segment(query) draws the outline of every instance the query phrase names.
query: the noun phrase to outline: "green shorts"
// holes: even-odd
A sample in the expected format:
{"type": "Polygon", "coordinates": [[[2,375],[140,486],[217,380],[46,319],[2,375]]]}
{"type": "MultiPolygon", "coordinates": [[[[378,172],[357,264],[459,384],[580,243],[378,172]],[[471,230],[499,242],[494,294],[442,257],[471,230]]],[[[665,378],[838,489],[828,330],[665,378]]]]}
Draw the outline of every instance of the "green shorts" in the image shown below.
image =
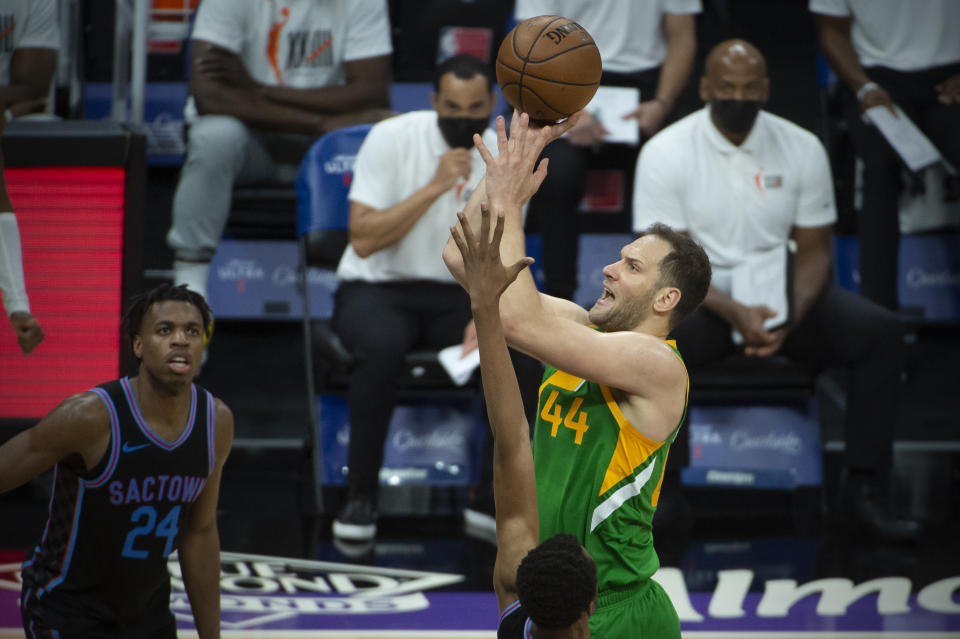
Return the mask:
{"type": "Polygon", "coordinates": [[[601,593],[598,599],[598,608],[589,621],[591,636],[600,639],[680,639],[681,635],[680,622],[675,609],[667,594],[657,582],[650,579],[642,587],[626,592],[601,593]]]}

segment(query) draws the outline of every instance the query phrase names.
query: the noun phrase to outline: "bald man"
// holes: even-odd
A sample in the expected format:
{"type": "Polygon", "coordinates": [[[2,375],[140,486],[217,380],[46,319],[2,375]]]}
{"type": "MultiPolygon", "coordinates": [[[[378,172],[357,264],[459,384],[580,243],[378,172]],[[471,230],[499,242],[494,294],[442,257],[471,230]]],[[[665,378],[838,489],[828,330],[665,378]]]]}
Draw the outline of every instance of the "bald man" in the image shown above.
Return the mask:
{"type": "MultiPolygon", "coordinates": [[[[699,90],[706,107],[663,130],[643,147],[636,170],[634,197],[634,229],[659,221],[691,235],[707,252],[713,268],[713,280],[703,306],[672,332],[690,371],[739,351],[751,357],[785,356],[818,371],[839,366],[848,370],[843,491],[827,485],[827,493],[842,493],[837,512],[858,529],[885,539],[910,540],[918,533],[917,523],[892,519],[887,507],[887,473],[893,466],[893,440],[899,405],[899,384],[902,361],[902,329],[893,313],[836,285],[831,276],[831,235],[836,212],[829,162],[822,144],[812,133],[762,109],[771,92],[764,57],[751,43],[737,39],[718,44],[709,54],[699,90]]],[[[676,471],[688,462],[689,451],[683,436],[670,460],[676,471]]]]}

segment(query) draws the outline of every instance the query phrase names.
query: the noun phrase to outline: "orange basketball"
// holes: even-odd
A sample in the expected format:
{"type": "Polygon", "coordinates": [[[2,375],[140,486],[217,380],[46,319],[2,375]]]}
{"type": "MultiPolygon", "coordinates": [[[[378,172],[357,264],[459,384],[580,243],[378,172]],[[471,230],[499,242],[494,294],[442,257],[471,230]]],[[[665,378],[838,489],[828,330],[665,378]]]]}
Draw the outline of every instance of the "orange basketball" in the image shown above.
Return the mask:
{"type": "Polygon", "coordinates": [[[506,100],[510,105],[526,113],[534,120],[553,123],[563,119],[586,106],[594,95],[599,85],[602,69],[599,51],[591,35],[578,23],[560,16],[547,15],[530,18],[521,22],[506,36],[499,49],[496,62],[497,79],[506,100]]]}

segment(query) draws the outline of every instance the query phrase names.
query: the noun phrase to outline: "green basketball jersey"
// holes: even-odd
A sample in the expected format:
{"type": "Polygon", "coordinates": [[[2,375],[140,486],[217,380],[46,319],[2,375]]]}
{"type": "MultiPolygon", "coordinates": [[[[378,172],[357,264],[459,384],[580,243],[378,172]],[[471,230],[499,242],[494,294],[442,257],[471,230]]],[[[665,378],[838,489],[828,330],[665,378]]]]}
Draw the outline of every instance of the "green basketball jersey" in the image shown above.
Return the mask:
{"type": "Polygon", "coordinates": [[[656,442],[644,436],[624,418],[609,387],[588,381],[547,366],[539,393],[539,403],[533,441],[541,541],[563,531],[575,535],[596,561],[600,592],[634,588],[648,579],[659,567],[651,530],[669,447],[678,432],[676,428],[666,442],[656,442]]]}

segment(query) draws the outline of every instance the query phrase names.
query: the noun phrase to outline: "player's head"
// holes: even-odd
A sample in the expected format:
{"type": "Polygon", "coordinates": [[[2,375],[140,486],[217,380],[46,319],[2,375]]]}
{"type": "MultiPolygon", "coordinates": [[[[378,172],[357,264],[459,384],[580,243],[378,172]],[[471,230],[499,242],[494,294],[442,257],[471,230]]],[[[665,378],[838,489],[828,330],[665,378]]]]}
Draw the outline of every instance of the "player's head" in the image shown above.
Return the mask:
{"type": "Polygon", "coordinates": [[[702,302],[709,287],[712,273],[709,259],[701,247],[689,237],[663,224],[654,224],[640,233],[638,238],[621,249],[621,260],[604,267],[604,292],[589,312],[590,321],[605,331],[634,330],[650,318],[657,318],[667,332],[673,328],[702,302]]]}
{"type": "MultiPolygon", "coordinates": [[[[199,367],[202,356],[204,338],[209,336],[209,331],[212,326],[210,309],[202,295],[188,289],[185,285],[176,286],[164,284],[134,297],[123,319],[124,328],[132,343],[135,357],[142,362],[154,355],[164,360],[170,357],[170,348],[178,348],[183,351],[189,371],[181,371],[185,374],[196,371],[199,367]],[[174,329],[180,329],[178,339],[182,339],[185,344],[168,345],[168,337],[174,329]]],[[[182,368],[174,362],[173,368],[182,368]]]]}
{"type": "Polygon", "coordinates": [[[473,148],[472,137],[474,133],[482,133],[487,127],[497,100],[493,91],[494,79],[490,66],[472,55],[460,54],[447,59],[437,67],[434,82],[434,91],[431,95],[431,102],[438,115],[438,124],[445,140],[450,147],[473,148]]]}
{"type": "Polygon", "coordinates": [[[563,629],[579,624],[586,625],[587,620],[596,608],[597,588],[596,567],[594,561],[573,535],[562,533],[549,538],[528,553],[518,566],[516,579],[518,597],[524,609],[538,628],[551,629],[563,629]]]}
{"type": "Polygon", "coordinates": [[[708,55],[705,67],[705,74],[701,77],[699,90],[701,99],[710,104],[711,119],[721,131],[736,135],[743,135],[750,131],[760,109],[769,97],[769,83],[764,56],[755,46],[741,39],[731,39],[723,42],[714,47],[708,55]]]}

